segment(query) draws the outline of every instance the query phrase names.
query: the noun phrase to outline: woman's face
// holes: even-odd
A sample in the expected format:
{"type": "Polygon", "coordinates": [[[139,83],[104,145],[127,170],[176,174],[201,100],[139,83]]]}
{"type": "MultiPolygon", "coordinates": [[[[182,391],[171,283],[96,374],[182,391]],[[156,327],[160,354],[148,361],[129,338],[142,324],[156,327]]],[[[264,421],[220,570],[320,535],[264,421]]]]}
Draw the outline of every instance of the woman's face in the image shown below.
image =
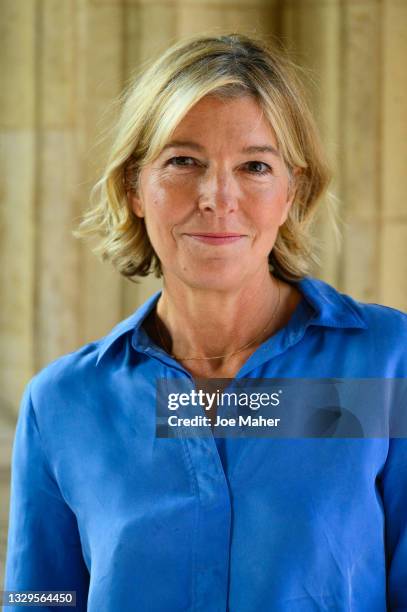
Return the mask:
{"type": "Polygon", "coordinates": [[[150,241],[161,262],[166,283],[175,278],[191,287],[222,290],[237,288],[256,276],[260,278],[268,269],[268,257],[276,238],[279,227],[285,222],[294,194],[289,193],[289,176],[282,159],[277,150],[276,137],[255,99],[248,96],[226,100],[207,95],[195,105],[178,125],[170,141],[158,157],[140,171],[140,192],[131,194],[131,204],[136,215],[144,218],[150,241]]]}

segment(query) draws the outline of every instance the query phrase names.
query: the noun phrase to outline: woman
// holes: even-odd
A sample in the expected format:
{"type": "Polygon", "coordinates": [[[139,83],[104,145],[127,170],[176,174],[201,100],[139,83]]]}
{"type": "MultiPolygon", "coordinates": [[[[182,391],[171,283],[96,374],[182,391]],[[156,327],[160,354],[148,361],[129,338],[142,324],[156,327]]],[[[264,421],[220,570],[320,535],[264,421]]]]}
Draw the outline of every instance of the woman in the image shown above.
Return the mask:
{"type": "MultiPolygon", "coordinates": [[[[308,275],[315,253],[309,226],[329,177],[314,125],[289,61],[260,41],[237,34],[195,37],[172,46],[129,87],[106,172],[98,185],[99,201],[82,222],[81,234],[97,232],[104,236],[98,251],[129,279],[154,271],[163,277],[163,289],[103,338],[53,362],[31,380],[23,397],[14,445],[6,585],[9,590],[77,591],[77,609],[92,611],[191,611],[220,612],[345,610],[378,612],[407,609],[407,452],[405,440],[382,437],[367,439],[225,437],[186,435],[184,428],[172,439],[156,436],[156,398],[158,380],[194,387],[202,379],[235,379],[406,378],[406,315],[380,305],[360,303],[308,275]]],[[[213,430],[216,401],[207,412],[213,430]]]]}

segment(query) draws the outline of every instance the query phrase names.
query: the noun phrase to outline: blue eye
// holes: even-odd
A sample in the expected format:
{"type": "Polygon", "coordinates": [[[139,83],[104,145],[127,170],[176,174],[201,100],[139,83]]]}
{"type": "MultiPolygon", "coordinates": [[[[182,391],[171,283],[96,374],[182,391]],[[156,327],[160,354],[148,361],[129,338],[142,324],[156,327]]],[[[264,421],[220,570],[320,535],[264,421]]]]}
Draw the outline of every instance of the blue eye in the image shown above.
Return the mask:
{"type": "Polygon", "coordinates": [[[180,163],[178,162],[192,161],[194,164],[195,160],[191,157],[185,156],[176,156],[171,158],[167,161],[167,165],[170,165],[182,167],[188,167],[192,165],[191,163],[180,163]]]}
{"type": "Polygon", "coordinates": [[[271,167],[263,162],[255,161],[249,161],[251,162],[247,162],[247,166],[257,166],[257,168],[262,166],[264,170],[254,169],[249,169],[249,173],[250,172],[254,174],[258,174],[261,175],[266,174],[271,171],[271,167]]]}
{"type": "MultiPolygon", "coordinates": [[[[167,161],[166,165],[182,168],[186,168],[193,167],[197,162],[193,157],[187,156],[174,156],[167,161]]],[[[271,172],[272,168],[267,164],[263,162],[257,161],[250,161],[245,164],[251,174],[264,175],[271,172]]]]}

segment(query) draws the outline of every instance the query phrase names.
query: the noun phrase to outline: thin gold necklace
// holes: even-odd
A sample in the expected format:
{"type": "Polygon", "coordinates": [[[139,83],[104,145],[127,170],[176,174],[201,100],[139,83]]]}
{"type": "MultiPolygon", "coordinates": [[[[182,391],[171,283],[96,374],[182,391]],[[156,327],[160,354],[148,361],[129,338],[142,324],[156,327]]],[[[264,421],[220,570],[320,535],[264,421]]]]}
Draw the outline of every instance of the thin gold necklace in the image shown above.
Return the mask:
{"type": "Polygon", "coordinates": [[[210,357],[199,357],[195,356],[189,357],[178,357],[170,352],[163,338],[158,325],[158,321],[157,314],[155,314],[154,319],[155,328],[161,343],[165,351],[170,354],[171,357],[179,361],[194,360],[213,360],[232,356],[244,350],[249,347],[253,344],[265,333],[276,314],[278,310],[280,303],[280,284],[278,279],[276,279],[277,284],[278,288],[278,298],[271,317],[268,322],[265,328],[252,340],[237,350],[221,355],[214,356],[210,357]]]}

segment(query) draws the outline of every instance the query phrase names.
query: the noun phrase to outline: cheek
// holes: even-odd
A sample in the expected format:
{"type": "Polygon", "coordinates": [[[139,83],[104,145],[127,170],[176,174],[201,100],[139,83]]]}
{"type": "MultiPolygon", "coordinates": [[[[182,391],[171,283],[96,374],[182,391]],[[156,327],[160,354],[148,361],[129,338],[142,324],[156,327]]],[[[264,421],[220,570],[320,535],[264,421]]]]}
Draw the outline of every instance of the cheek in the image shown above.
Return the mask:
{"type": "Polygon", "coordinates": [[[186,172],[184,173],[179,172],[179,173],[169,171],[165,171],[154,179],[154,185],[151,186],[154,190],[158,190],[162,193],[167,195],[167,197],[174,197],[174,195],[182,195],[183,193],[188,194],[196,190],[199,182],[195,174],[186,172]]]}
{"type": "Polygon", "coordinates": [[[282,220],[286,206],[286,191],[281,187],[277,188],[272,188],[264,192],[253,202],[254,206],[251,210],[251,220],[254,226],[256,238],[255,242],[262,253],[269,253],[275,242],[282,220]]]}
{"type": "Polygon", "coordinates": [[[164,174],[150,183],[145,191],[145,201],[149,203],[146,207],[146,214],[149,208],[152,214],[162,215],[169,215],[182,209],[186,203],[193,202],[192,196],[196,189],[196,182],[184,176],[176,176],[168,174],[164,174]]]}
{"type": "Polygon", "coordinates": [[[155,233],[162,226],[167,224],[167,221],[170,216],[171,206],[170,207],[171,199],[167,189],[160,185],[156,184],[155,183],[154,188],[146,189],[144,193],[144,209],[146,225],[149,230],[155,233]]]}
{"type": "Polygon", "coordinates": [[[282,187],[275,187],[277,188],[272,188],[261,194],[257,199],[257,205],[255,208],[258,212],[261,223],[267,226],[279,226],[281,218],[283,215],[286,207],[287,197],[287,191],[282,187]]]}
{"type": "Polygon", "coordinates": [[[146,190],[144,203],[145,221],[147,232],[153,247],[159,256],[167,249],[174,247],[174,228],[183,222],[186,214],[184,200],[177,195],[177,189],[172,189],[171,189],[167,182],[165,185],[155,185],[154,189],[146,190]]]}

